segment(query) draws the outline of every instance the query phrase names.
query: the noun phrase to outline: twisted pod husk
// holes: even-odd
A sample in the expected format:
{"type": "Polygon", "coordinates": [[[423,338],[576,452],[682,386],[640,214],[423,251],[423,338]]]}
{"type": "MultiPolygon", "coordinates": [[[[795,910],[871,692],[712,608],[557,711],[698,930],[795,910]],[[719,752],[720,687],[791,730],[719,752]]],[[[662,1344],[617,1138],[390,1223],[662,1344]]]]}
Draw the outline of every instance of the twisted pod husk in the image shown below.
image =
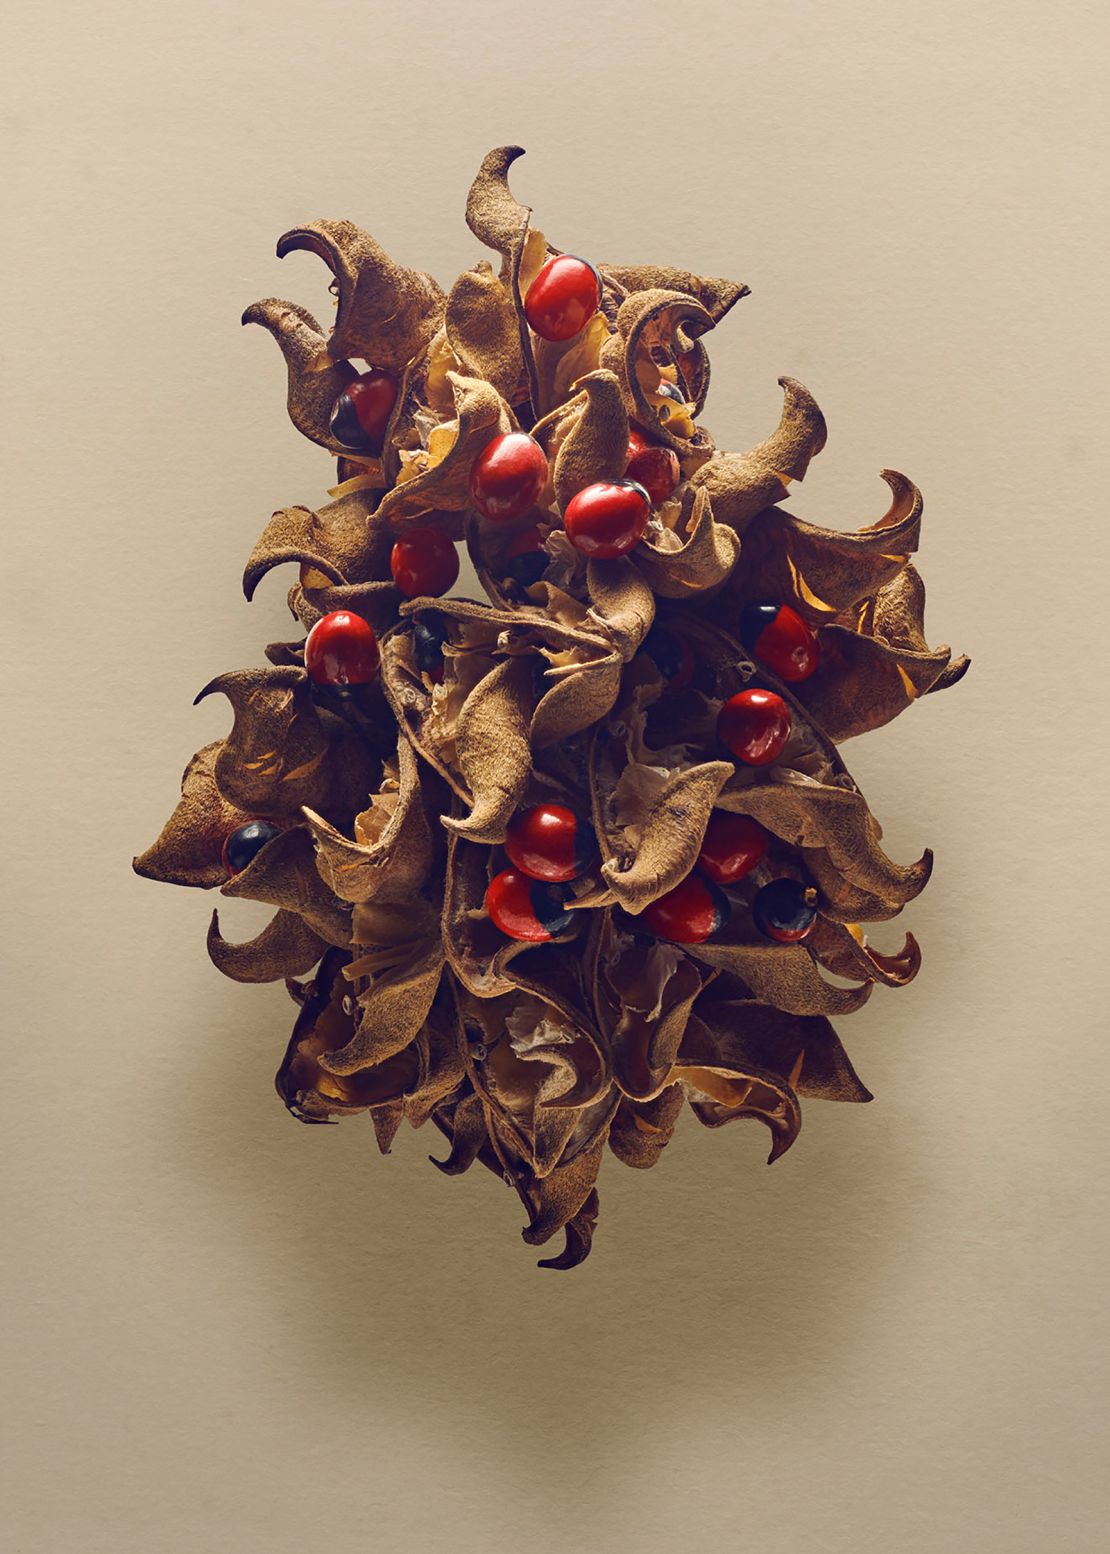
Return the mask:
{"type": "Polygon", "coordinates": [[[530,330],[522,300],[541,265],[556,253],[507,184],[519,147],[502,147],[486,156],[466,202],[467,225],[499,258],[463,273],[446,294],[431,277],[396,264],[370,236],[346,221],[311,221],[282,237],[277,253],[308,248],[328,264],[339,306],[330,332],[296,304],[269,298],[243,314],[272,333],[286,360],[292,424],[340,460],[330,503],[275,512],[246,564],[246,596],[273,566],[298,564],[289,608],[303,630],[337,608],[360,613],[381,639],[381,676],[353,705],[321,694],[304,670],[304,640],[267,647],[267,666],[222,674],[200,693],[227,696],[234,726],[187,765],[177,809],[135,868],[143,876],[270,903],[275,916],[249,943],[225,941],[213,912],[207,948],[219,970],[242,982],[284,979],[300,1010],[276,1086],[291,1114],[313,1124],[368,1111],[383,1153],[402,1121],[436,1124],[448,1144],[439,1169],[453,1176],[479,1160],[515,1187],[528,1215],[524,1241],[539,1246],[564,1230],[564,1249],[540,1265],[567,1269],[587,1256],[599,1206],[595,1184],[604,1148],[640,1169],[658,1161],[685,1103],[707,1127],[753,1116],[769,1127],[774,1161],[798,1136],[801,1099],[870,1100],[828,1018],[860,1007],[876,984],[902,986],[921,964],[912,935],[894,955],[872,949],[861,925],[894,917],[927,883],[932,855],[902,866],[882,852],[880,829],[836,747],[959,678],[969,662],[924,639],[924,587],[910,560],[920,540],[921,494],[903,474],[881,471],[892,496],[879,520],[845,533],[803,522],[780,504],[826,441],[825,420],[804,386],[786,377],[780,425],[747,454],[720,452],[699,419],[710,381],[704,338],[749,288],[660,265],[599,264],[600,308],[572,340],[552,344],[530,330]],[[599,851],[571,891],[570,925],[545,944],[505,938],[483,905],[514,812],[548,800],[591,816],[599,851]],[[754,818],[771,837],[767,861],[733,888],[727,925],[703,943],[677,944],[646,932],[642,913],[693,869],[711,816],[721,810],[754,818]],[[578,491],[624,472],[631,425],[677,456],[682,479],[627,556],[589,561],[568,544],[561,516],[578,491]],[[545,447],[550,478],[527,522],[546,530],[543,576],[526,587],[511,579],[505,546],[519,527],[488,523],[470,501],[472,466],[494,435],[522,428],[545,447]],[[390,577],[391,544],[430,514],[451,539],[464,541],[490,602],[402,597],[390,577]],[[792,688],[752,661],[736,635],[740,610],[763,599],[789,604],[818,637],[820,668],[792,688]],[[714,731],[720,703],[751,682],[778,692],[792,711],[792,739],[773,765],[746,767],[721,746],[714,731]],[[395,372],[401,385],[379,455],[352,454],[331,432],[331,406],[356,373],[352,357],[395,372]],[[814,887],[819,918],[804,943],[774,943],[757,932],[748,907],[761,881],[786,874],[814,887]],[[685,632],[698,664],[690,685],[671,695],[643,642],[654,623],[685,632]],[[220,852],[234,828],[260,818],[278,829],[243,870],[229,877],[220,852]],[[445,643],[442,676],[421,669],[412,634],[430,619],[445,643]]]}

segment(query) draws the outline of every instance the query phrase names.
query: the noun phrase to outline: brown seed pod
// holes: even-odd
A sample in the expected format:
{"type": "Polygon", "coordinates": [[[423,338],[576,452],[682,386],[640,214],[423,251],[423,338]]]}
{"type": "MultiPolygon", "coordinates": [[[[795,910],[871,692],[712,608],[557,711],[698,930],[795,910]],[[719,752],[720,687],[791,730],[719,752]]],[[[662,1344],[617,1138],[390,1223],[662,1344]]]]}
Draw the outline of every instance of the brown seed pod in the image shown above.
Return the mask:
{"type": "MultiPolygon", "coordinates": [[[[498,258],[476,262],[448,287],[397,263],[367,234],[345,220],[307,223],[281,238],[278,255],[308,248],[330,267],[339,310],[328,333],[299,305],[267,298],[243,315],[273,334],[286,360],[291,422],[339,460],[328,502],[276,510],[246,562],[247,598],[274,566],[296,563],[289,608],[306,633],[326,614],[352,613],[376,633],[381,665],[371,683],[309,680],[303,639],[269,644],[264,665],[217,676],[201,693],[227,696],[233,727],[188,763],[179,800],[155,843],[133,861],[140,875],[269,903],[272,921],[244,944],[225,941],[214,913],[207,946],[216,967],[239,982],[285,980],[299,1012],[275,1085],[291,1114],[313,1124],[366,1113],[383,1153],[403,1122],[434,1125],[447,1142],[437,1167],[452,1176],[479,1162],[518,1192],[529,1246],[564,1238],[540,1266],[570,1269],[589,1253],[598,1214],[597,1176],[605,1149],[640,1170],[659,1160],[686,1105],[706,1127],[754,1117],[770,1129],[772,1161],[798,1138],[802,1100],[869,1101],[830,1020],[917,976],[922,956],[912,933],[886,951],[869,943],[863,925],[893,919],[927,884],[933,855],[897,863],[837,746],[961,678],[968,662],[925,638],[923,584],[911,560],[919,546],[923,499],[907,476],[884,469],[890,504],[876,523],[824,529],[781,505],[826,441],[825,419],[807,389],[785,376],[778,427],[747,452],[722,452],[701,420],[711,377],[705,338],[749,288],[662,264],[596,265],[600,305],[570,340],[548,341],[531,330],[523,299],[554,247],[508,187],[521,147],[503,146],[485,157],[466,199],[467,226],[498,258]],[[586,489],[624,479],[632,432],[675,455],[641,536],[616,559],[586,558],[563,527],[568,505],[586,489]],[[392,546],[429,528],[465,545],[485,599],[403,596],[391,577],[392,546]],[[333,441],[330,415],[360,361],[395,374],[397,390],[379,454],[361,457],[333,441]],[[506,473],[513,519],[491,522],[471,501],[473,466],[494,436],[527,431],[547,457],[547,482],[535,492],[536,461],[506,473]],[[817,641],[805,677],[783,684],[761,628],[752,641],[750,605],[791,609],[817,641]],[[727,715],[774,719],[772,754],[718,734],[722,706],[739,696],[727,715]],[[745,866],[721,874],[712,849],[724,830],[754,849],[745,866]],[[224,843],[253,820],[240,855],[230,876],[224,843]],[[798,920],[768,915],[776,897],[798,920]]],[[[621,505],[593,502],[595,542],[621,523],[621,505]]]]}

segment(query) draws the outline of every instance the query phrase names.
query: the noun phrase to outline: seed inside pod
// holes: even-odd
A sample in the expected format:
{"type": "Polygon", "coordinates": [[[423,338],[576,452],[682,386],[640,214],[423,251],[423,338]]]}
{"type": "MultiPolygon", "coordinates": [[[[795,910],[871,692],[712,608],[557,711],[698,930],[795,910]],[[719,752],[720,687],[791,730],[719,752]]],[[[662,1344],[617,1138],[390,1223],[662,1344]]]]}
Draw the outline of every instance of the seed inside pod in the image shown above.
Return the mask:
{"type": "Polygon", "coordinates": [[[750,765],[761,766],[773,762],[782,752],[790,738],[792,723],[790,712],[784,701],[773,692],[756,688],[749,688],[734,695],[723,704],[718,715],[717,736],[738,760],[750,765]]]}
{"type": "Polygon", "coordinates": [[[614,559],[632,550],[642,539],[646,531],[651,509],[650,496],[636,480],[623,480],[592,483],[577,493],[567,505],[564,515],[564,526],[568,538],[575,549],[593,559],[614,559]]]}
{"type": "Polygon", "coordinates": [[[625,472],[626,477],[637,481],[645,488],[653,505],[658,505],[668,500],[681,481],[681,468],[676,454],[670,449],[653,443],[638,429],[632,428],[629,434],[627,462],[625,472]]]}
{"type": "Polygon", "coordinates": [[[535,942],[545,942],[570,927],[573,915],[565,909],[566,893],[560,885],[532,879],[515,869],[506,869],[494,876],[487,887],[485,905],[491,920],[501,932],[514,939],[535,942]]]}
{"type": "Polygon", "coordinates": [[[697,661],[691,645],[684,634],[667,626],[656,624],[648,631],[641,648],[648,654],[663,677],[665,692],[672,693],[685,689],[691,682],[697,669],[697,661]]]}
{"type": "Polygon", "coordinates": [[[378,455],[382,449],[385,433],[396,400],[399,387],[398,378],[381,368],[371,368],[347,385],[337,400],[330,416],[330,431],[335,440],[353,451],[378,455]]]}
{"type": "Polygon", "coordinates": [[[524,312],[530,328],[543,339],[552,342],[566,341],[578,334],[598,309],[600,302],[600,284],[597,271],[586,261],[571,254],[559,254],[551,257],[543,264],[530,285],[524,299],[524,312]]]}
{"type": "Polygon", "coordinates": [[[541,803],[518,812],[507,828],[504,845],[506,852],[516,869],[534,879],[553,882],[564,882],[574,879],[583,872],[597,850],[593,829],[569,807],[553,803],[541,803]]]}
{"type": "Polygon", "coordinates": [[[710,881],[692,872],[670,890],[650,903],[640,915],[640,919],[650,932],[678,943],[702,943],[720,931],[729,917],[729,904],[721,891],[710,881]]]}
{"type": "Polygon", "coordinates": [[[780,878],[763,886],[756,895],[752,909],[754,921],[759,930],[769,938],[782,943],[798,943],[808,935],[816,920],[816,891],[791,878],[780,878]]]}
{"type": "Polygon", "coordinates": [[[750,603],[742,610],[740,618],[740,636],[744,645],[752,655],[787,683],[800,682],[810,677],[817,669],[820,659],[820,648],[817,638],[803,619],[795,610],[785,604],[767,603],[750,603]]]}
{"type": "Polygon", "coordinates": [[[456,545],[442,530],[424,526],[408,529],[392,548],[390,563],[393,580],[398,589],[409,598],[442,595],[453,586],[459,575],[459,560],[456,545]]]}
{"type": "Polygon", "coordinates": [[[230,833],[223,844],[222,859],[225,868],[231,877],[243,870],[270,840],[281,834],[281,828],[267,821],[256,819],[243,824],[230,833]]]}
{"type": "Polygon", "coordinates": [[[723,885],[736,882],[751,872],[762,860],[767,850],[768,836],[764,828],[750,817],[716,809],[711,814],[697,860],[697,867],[716,883],[723,885]]]}
{"type": "Polygon", "coordinates": [[[304,650],[305,666],[311,680],[322,685],[346,686],[370,683],[377,674],[380,658],[376,637],[370,625],[361,617],[349,611],[336,611],[324,616],[309,631],[304,650]]]}
{"type": "Polygon", "coordinates": [[[539,443],[523,431],[498,434],[487,444],[476,460],[471,473],[470,491],[473,504],[481,515],[492,521],[506,521],[523,515],[537,500],[546,485],[548,469],[547,458],[539,443]]]}
{"type": "Polygon", "coordinates": [[[446,626],[442,615],[435,613],[423,614],[414,624],[412,644],[414,665],[434,681],[442,681],[444,673],[444,662],[443,647],[446,640],[446,626]]]}
{"type": "Polygon", "coordinates": [[[511,543],[506,553],[505,573],[523,587],[531,586],[543,576],[551,559],[545,548],[545,533],[538,525],[531,525],[520,533],[511,543]]]}

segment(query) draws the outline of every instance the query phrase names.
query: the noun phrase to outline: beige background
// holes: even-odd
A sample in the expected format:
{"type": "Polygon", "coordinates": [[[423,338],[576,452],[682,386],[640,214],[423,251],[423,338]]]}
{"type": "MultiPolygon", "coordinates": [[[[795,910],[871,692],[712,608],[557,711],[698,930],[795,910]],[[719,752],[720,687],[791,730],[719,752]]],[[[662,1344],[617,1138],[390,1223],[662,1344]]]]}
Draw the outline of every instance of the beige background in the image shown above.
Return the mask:
{"type": "MultiPolygon", "coordinates": [[[[1092,1554],[1106,1546],[1107,1133],[1106,766],[1106,29],[1101,5],[1054,3],[499,4],[134,5],[9,6],[4,123],[10,190],[3,307],[7,661],[4,1181],[4,1546],[17,1554],[283,1554],[295,1550],[550,1554],[757,1549],[764,1554],[1092,1554]],[[885,506],[880,467],[904,469],[924,488],[931,636],[974,656],[968,680],[846,750],[897,858],[936,847],[934,882],[904,916],[927,950],[922,977],[841,1024],[873,1106],[809,1105],[798,1146],[769,1172],[762,1129],[683,1129],[650,1175],[606,1163],[595,1256],[572,1276],[535,1271],[516,1199],[485,1172],[448,1182],[424,1162],[440,1139],[407,1131],[381,1160],[365,1126],[298,1128],[271,1090],[293,1015],[282,988],[239,988],[214,973],[202,945],[211,899],[134,879],[128,864],[170,811],[185,758],[227,727],[220,700],[190,708],[197,687],[288,631],[281,573],[246,607],[237,580],[254,538],[274,506],[322,501],[332,466],[284,422],[281,366],[269,337],[237,326],[244,304],[274,292],[326,310],[325,274],[311,255],[272,258],[276,235],[306,216],[349,214],[398,255],[448,280],[482,254],[462,222],[466,186],[487,148],[515,139],[529,148],[514,184],[556,243],[601,260],[663,260],[746,280],[754,290],[709,342],[716,371],[706,421],[724,447],[748,447],[774,425],[782,371],[801,377],[825,408],[831,435],[793,509],[833,526],[872,521],[885,506]]],[[[227,904],[227,931],[247,935],[263,915],[227,904]]]]}

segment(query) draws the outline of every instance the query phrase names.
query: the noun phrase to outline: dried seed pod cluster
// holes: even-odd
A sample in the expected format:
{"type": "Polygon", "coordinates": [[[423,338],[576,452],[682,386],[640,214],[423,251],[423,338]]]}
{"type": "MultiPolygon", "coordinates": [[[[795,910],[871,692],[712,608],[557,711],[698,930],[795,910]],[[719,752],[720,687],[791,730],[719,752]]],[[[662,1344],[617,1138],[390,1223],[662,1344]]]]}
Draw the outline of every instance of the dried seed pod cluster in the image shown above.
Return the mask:
{"type": "Polygon", "coordinates": [[[708,1127],[755,1116],[771,1129],[773,1161],[798,1135],[801,1097],[869,1100],[828,1019],[916,975],[920,953],[911,935],[894,955],[871,948],[860,924],[893,917],[926,885],[932,857],[897,865],[836,747],[959,678],[968,664],[923,637],[923,586],[913,566],[923,503],[907,477],[884,470],[890,506],[875,523],[843,533],[792,517],[781,501],[826,441],[823,417],[802,384],[784,377],[781,422],[766,440],[744,454],[720,452],[699,420],[710,382],[704,338],[748,288],[658,265],[596,264],[553,247],[510,192],[507,175],[519,147],[487,155],[470,191],[465,219],[499,263],[479,262],[445,293],[430,276],[402,267],[350,222],[321,220],[284,235],[277,252],[309,248],[329,265],[338,308],[331,332],[295,304],[268,298],[245,312],[275,337],[287,364],[291,421],[339,461],[329,503],[275,512],[245,567],[246,596],[279,563],[300,567],[288,602],[306,637],[266,648],[268,666],[224,673],[203,690],[231,701],[232,730],[189,762],[180,802],[138,873],[272,904],[273,920],[249,943],[225,941],[214,913],[207,946],[218,968],[239,981],[285,980],[300,1011],[276,1084],[290,1112],[310,1123],[368,1110],[383,1152],[402,1121],[435,1124],[448,1139],[447,1175],[480,1161],[515,1187],[529,1216],[523,1239],[537,1246],[565,1230],[564,1247],[542,1266],[571,1267],[587,1254],[597,1213],[596,1178],[606,1144],[626,1165],[654,1165],[686,1104],[708,1127]],[[447,597],[464,543],[489,601],[447,597]]]}

